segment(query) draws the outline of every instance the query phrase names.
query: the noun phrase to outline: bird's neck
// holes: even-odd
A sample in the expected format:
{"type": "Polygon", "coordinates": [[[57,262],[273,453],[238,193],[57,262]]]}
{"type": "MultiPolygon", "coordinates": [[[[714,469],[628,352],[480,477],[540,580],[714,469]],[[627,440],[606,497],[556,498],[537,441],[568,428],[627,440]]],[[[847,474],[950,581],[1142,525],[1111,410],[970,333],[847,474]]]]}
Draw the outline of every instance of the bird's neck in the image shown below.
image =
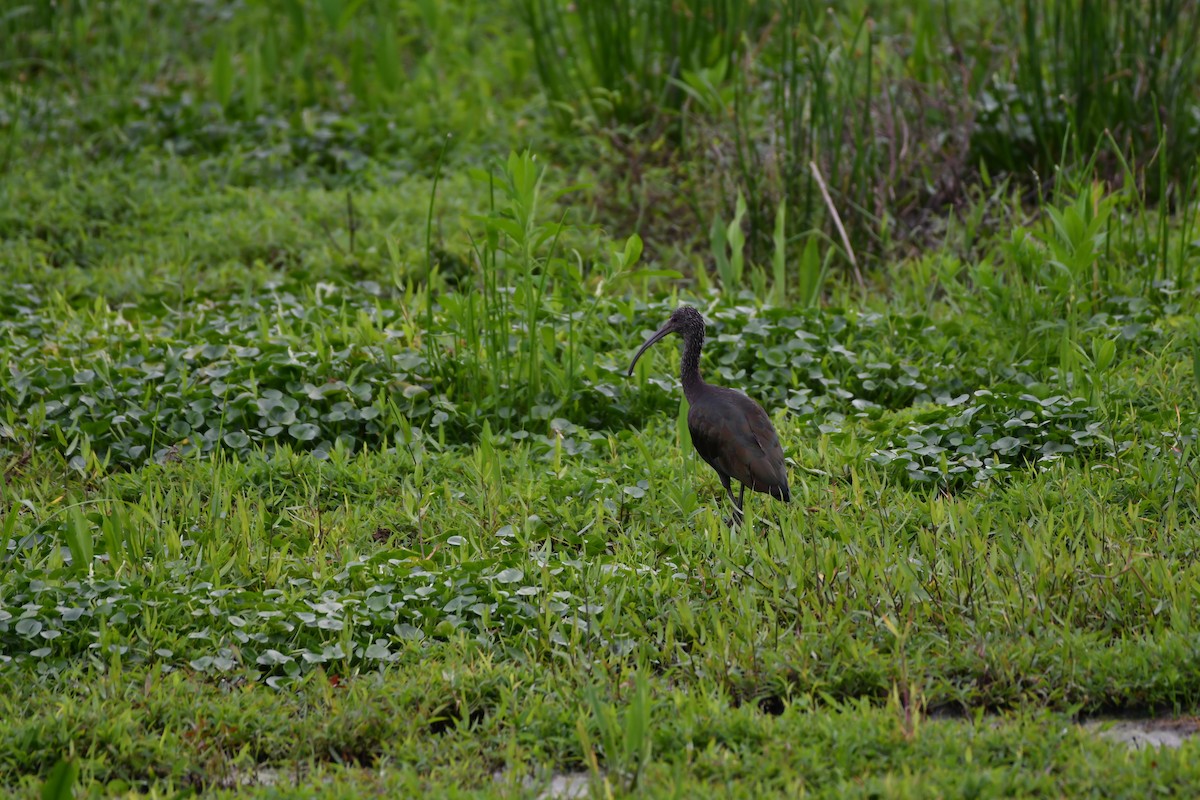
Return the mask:
{"type": "Polygon", "coordinates": [[[699,366],[699,360],[703,342],[703,338],[690,338],[685,340],[681,363],[681,380],[686,398],[690,405],[703,388],[705,384],[700,375],[699,366]]]}

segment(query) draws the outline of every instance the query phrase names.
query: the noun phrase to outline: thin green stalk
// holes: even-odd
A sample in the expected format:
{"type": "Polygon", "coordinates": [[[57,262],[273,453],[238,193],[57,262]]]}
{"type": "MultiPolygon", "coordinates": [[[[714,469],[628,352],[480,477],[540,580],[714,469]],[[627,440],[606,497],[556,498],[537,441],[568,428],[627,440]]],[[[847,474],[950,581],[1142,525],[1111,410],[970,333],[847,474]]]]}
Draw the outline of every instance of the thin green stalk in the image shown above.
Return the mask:
{"type": "Polygon", "coordinates": [[[426,330],[427,360],[434,372],[438,371],[440,356],[437,351],[434,334],[435,329],[433,310],[433,278],[432,221],[441,169],[445,153],[451,137],[448,133],[442,143],[435,166],[427,213],[425,237],[426,265],[426,330]]]}

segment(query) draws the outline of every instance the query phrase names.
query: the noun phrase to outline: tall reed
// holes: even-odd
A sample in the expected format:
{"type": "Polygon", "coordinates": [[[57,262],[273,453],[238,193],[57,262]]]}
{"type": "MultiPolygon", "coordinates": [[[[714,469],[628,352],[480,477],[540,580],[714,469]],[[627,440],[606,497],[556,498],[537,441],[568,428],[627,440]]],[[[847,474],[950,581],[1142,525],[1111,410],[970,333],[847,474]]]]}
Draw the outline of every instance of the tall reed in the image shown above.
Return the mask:
{"type": "Polygon", "coordinates": [[[731,65],[745,32],[761,5],[737,0],[579,0],[569,3],[558,0],[522,0],[523,16],[533,40],[536,68],[548,97],[563,110],[562,121],[569,121],[581,108],[602,122],[638,125],[671,117],[679,111],[686,95],[678,82],[684,71],[731,65]]]}

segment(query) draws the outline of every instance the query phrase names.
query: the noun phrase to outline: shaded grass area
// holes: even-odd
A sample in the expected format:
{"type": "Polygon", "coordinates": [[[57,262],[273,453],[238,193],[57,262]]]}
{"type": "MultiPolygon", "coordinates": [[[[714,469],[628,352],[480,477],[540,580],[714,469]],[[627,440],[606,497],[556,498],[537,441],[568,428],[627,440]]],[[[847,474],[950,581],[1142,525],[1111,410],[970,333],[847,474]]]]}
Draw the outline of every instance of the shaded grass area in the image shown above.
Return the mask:
{"type": "MultiPolygon", "coordinates": [[[[216,164],[212,173],[202,163],[144,155],[117,162],[87,163],[68,157],[15,172],[0,187],[0,249],[12,281],[37,284],[36,297],[58,291],[75,305],[98,293],[114,303],[143,302],[155,296],[181,310],[196,296],[219,298],[278,283],[286,277],[294,283],[357,278],[388,286],[420,278],[426,272],[425,223],[432,179],[413,175],[398,183],[380,176],[351,188],[333,188],[301,180],[243,186],[233,185],[216,164]]],[[[458,231],[469,213],[477,213],[486,205],[487,185],[458,172],[443,179],[436,233],[458,231]]],[[[452,277],[469,253],[469,245],[455,241],[456,252],[442,253],[442,274],[452,277]]]]}
{"type": "MultiPolygon", "coordinates": [[[[573,722],[582,715],[571,686],[550,678],[541,690],[530,690],[512,670],[458,649],[449,654],[452,670],[435,653],[409,662],[407,670],[361,679],[350,686],[315,685],[299,694],[280,696],[252,682],[220,689],[182,677],[138,672],[94,677],[96,692],[81,696],[33,688],[19,710],[34,713],[5,732],[3,748],[24,747],[28,758],[54,758],[59,747],[73,742],[85,774],[97,769],[114,793],[156,774],[161,791],[214,783],[229,790],[255,775],[273,782],[276,787],[235,793],[271,796],[298,783],[301,791],[319,787],[332,796],[349,796],[356,791],[449,791],[465,796],[535,797],[547,763],[583,765],[573,722]],[[189,714],[181,716],[177,693],[194,698],[189,714]],[[35,713],[47,703],[59,709],[53,720],[35,713]],[[128,713],[111,714],[106,705],[122,700],[128,713]],[[532,788],[518,783],[526,774],[535,777],[532,788]]],[[[1064,792],[1152,792],[1195,779],[1187,750],[1123,752],[1084,734],[1070,719],[1052,713],[1021,713],[998,723],[986,717],[906,721],[902,708],[857,702],[830,705],[802,698],[765,713],[752,704],[733,704],[726,696],[664,688],[651,707],[650,752],[680,753],[678,761],[650,763],[639,779],[648,792],[703,791],[720,785],[736,796],[803,792],[826,796],[922,793],[1055,795],[1064,792]]],[[[619,785],[620,777],[612,772],[596,781],[619,785]]]]}

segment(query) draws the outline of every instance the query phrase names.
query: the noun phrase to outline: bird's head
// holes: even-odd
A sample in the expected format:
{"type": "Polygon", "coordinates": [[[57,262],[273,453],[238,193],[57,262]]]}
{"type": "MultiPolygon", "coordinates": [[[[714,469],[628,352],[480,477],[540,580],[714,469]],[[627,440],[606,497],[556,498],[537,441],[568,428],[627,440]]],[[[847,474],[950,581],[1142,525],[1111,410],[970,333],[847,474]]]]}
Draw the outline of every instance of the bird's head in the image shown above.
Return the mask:
{"type": "Polygon", "coordinates": [[[705,328],[704,320],[701,314],[691,306],[683,305],[676,309],[666,323],[648,339],[644,343],[635,356],[629,367],[627,374],[631,376],[638,360],[649,347],[671,333],[678,333],[686,339],[703,340],[705,328]]]}

